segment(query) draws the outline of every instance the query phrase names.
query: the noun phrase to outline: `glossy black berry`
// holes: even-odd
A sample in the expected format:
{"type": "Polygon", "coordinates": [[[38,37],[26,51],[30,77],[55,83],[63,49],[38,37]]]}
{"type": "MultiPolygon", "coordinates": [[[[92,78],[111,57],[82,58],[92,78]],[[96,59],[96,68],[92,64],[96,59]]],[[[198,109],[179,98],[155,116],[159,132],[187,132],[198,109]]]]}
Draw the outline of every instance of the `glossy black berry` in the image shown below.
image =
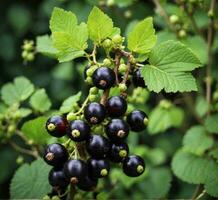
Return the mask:
{"type": "Polygon", "coordinates": [[[66,188],[69,183],[66,178],[62,169],[60,168],[54,168],[50,170],[48,178],[50,185],[54,187],[62,188],[66,188]]]}
{"type": "Polygon", "coordinates": [[[97,88],[102,89],[104,90],[109,88],[113,86],[115,82],[115,74],[113,70],[107,67],[101,67],[97,69],[96,68],[95,72],[94,72],[92,77],[93,83],[97,88]]]}
{"type": "Polygon", "coordinates": [[[69,127],[69,131],[68,135],[73,141],[78,142],[84,141],[89,137],[90,133],[90,129],[89,125],[85,122],[81,120],[77,120],[70,122],[69,127]]]}
{"type": "Polygon", "coordinates": [[[135,155],[131,155],[131,156],[126,157],[123,162],[123,171],[127,176],[134,177],[140,176],[144,171],[145,169],[145,164],[143,159],[139,156],[135,155]]]}
{"type": "Polygon", "coordinates": [[[93,102],[89,104],[85,107],[84,114],[85,118],[88,122],[92,124],[96,124],[101,123],[104,119],[106,114],[106,110],[104,106],[102,104],[95,102],[93,102]]]}
{"type": "Polygon", "coordinates": [[[46,128],[49,134],[55,137],[59,137],[58,138],[63,136],[66,135],[68,128],[68,123],[66,119],[62,116],[56,115],[57,116],[53,116],[48,119],[46,123],[46,128]]]}
{"type": "Polygon", "coordinates": [[[47,146],[44,152],[44,153],[43,157],[46,163],[53,166],[62,166],[68,159],[68,153],[65,147],[62,145],[58,143],[53,143],[55,144],[51,144],[47,146]]]}
{"type": "Polygon", "coordinates": [[[83,161],[79,159],[74,159],[67,161],[64,165],[63,171],[64,171],[65,176],[71,184],[76,184],[82,180],[88,173],[88,171],[87,164],[83,161]]]}
{"type": "Polygon", "coordinates": [[[77,184],[77,187],[82,190],[87,191],[92,191],[96,188],[98,181],[98,179],[95,179],[91,177],[87,176],[77,184]]]}
{"type": "Polygon", "coordinates": [[[110,166],[108,161],[104,159],[95,159],[91,158],[87,161],[89,173],[91,177],[98,178],[106,177],[109,173],[110,169],[110,166]]]}
{"type": "Polygon", "coordinates": [[[127,119],[127,123],[129,124],[132,131],[139,132],[145,129],[148,122],[148,118],[146,114],[142,111],[139,110],[136,110],[132,111],[129,115],[128,113],[127,119]]]}
{"type": "Polygon", "coordinates": [[[145,87],[145,83],[143,77],[141,75],[141,71],[142,70],[138,69],[133,73],[132,78],[132,80],[135,87],[143,87],[144,88],[145,87]]]}
{"type": "Polygon", "coordinates": [[[111,146],[111,147],[110,151],[109,156],[110,161],[117,163],[122,162],[124,159],[125,158],[127,157],[129,152],[129,148],[127,144],[124,142],[120,143],[116,143],[118,144],[114,143],[111,146]]]}
{"type": "Polygon", "coordinates": [[[110,149],[110,143],[108,139],[103,136],[97,135],[92,135],[86,142],[86,148],[88,153],[94,158],[98,159],[105,158],[107,155],[110,149]]]}
{"type": "Polygon", "coordinates": [[[125,113],[127,109],[127,103],[125,99],[123,97],[119,96],[113,96],[109,98],[106,104],[107,113],[108,113],[110,117],[119,117],[125,114],[125,113]]]}
{"type": "Polygon", "coordinates": [[[128,136],[129,132],[129,126],[124,120],[120,119],[112,119],[107,125],[105,131],[106,129],[106,133],[108,137],[111,141],[117,142],[121,142],[123,140],[128,136]]]}

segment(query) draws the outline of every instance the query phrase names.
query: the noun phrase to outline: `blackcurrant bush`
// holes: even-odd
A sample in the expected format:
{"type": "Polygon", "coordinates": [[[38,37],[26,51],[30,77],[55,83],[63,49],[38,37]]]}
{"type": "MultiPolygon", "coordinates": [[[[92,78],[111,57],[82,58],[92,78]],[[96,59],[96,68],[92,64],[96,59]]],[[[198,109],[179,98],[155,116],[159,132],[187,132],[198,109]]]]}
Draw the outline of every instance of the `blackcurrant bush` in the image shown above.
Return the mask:
{"type": "Polygon", "coordinates": [[[143,159],[139,156],[135,155],[131,155],[131,156],[126,157],[123,162],[123,171],[127,176],[134,177],[140,176],[144,171],[145,169],[145,164],[143,159]]]}
{"type": "Polygon", "coordinates": [[[98,181],[98,179],[95,179],[91,177],[87,176],[81,180],[77,185],[78,188],[85,191],[92,191],[96,188],[98,181]]]}
{"type": "Polygon", "coordinates": [[[143,77],[141,75],[141,71],[142,70],[138,69],[133,73],[132,80],[132,81],[135,87],[143,87],[144,88],[145,87],[145,83],[143,77]]]}
{"type": "Polygon", "coordinates": [[[89,137],[90,133],[90,129],[89,125],[85,122],[81,120],[76,120],[71,122],[70,121],[69,127],[70,125],[69,129],[69,133],[68,134],[71,139],[76,142],[80,142],[85,140],[89,137]]]}
{"type": "Polygon", "coordinates": [[[55,137],[59,137],[57,138],[64,136],[67,132],[68,128],[68,124],[67,120],[62,116],[56,115],[51,117],[47,120],[46,124],[46,128],[49,134],[55,137]]]}
{"type": "Polygon", "coordinates": [[[69,180],[71,184],[76,184],[82,180],[88,173],[88,171],[87,164],[83,161],[79,159],[74,159],[67,161],[64,165],[63,172],[64,170],[65,177],[69,180]]]}
{"type": "Polygon", "coordinates": [[[104,106],[102,104],[95,102],[93,102],[89,104],[85,107],[84,112],[85,119],[90,123],[92,124],[96,124],[101,123],[104,119],[106,114],[106,110],[104,106]]]}
{"type": "Polygon", "coordinates": [[[88,153],[94,158],[100,159],[101,158],[105,158],[107,155],[110,149],[110,143],[108,139],[103,136],[97,135],[92,135],[86,142],[86,148],[88,153]]]}
{"type": "Polygon", "coordinates": [[[46,163],[53,166],[62,166],[68,159],[68,153],[65,147],[62,145],[58,143],[53,143],[55,144],[49,144],[46,148],[44,152],[44,153],[43,157],[46,163]]]}
{"type": "Polygon", "coordinates": [[[54,187],[62,188],[66,188],[69,183],[66,178],[62,169],[63,168],[54,168],[50,170],[48,178],[49,180],[50,185],[54,187]]]}
{"type": "Polygon", "coordinates": [[[127,119],[127,123],[129,124],[132,131],[139,132],[145,129],[148,122],[148,118],[146,114],[142,111],[139,110],[136,110],[132,111],[129,115],[128,113],[127,119]]]}
{"type": "Polygon", "coordinates": [[[129,132],[129,126],[124,120],[120,119],[112,119],[107,125],[105,129],[107,135],[110,140],[115,142],[119,142],[126,138],[128,136],[129,132]]]}
{"type": "Polygon", "coordinates": [[[125,158],[127,157],[129,152],[129,148],[127,144],[123,142],[121,143],[116,143],[118,144],[114,143],[111,146],[111,147],[110,151],[109,156],[110,161],[117,163],[122,162],[124,159],[125,158]]]}
{"type": "Polygon", "coordinates": [[[108,113],[110,117],[119,117],[126,113],[127,107],[127,103],[126,101],[123,97],[119,96],[113,96],[109,98],[106,104],[106,108],[108,113]]]}
{"type": "Polygon", "coordinates": [[[106,177],[108,174],[110,170],[110,166],[108,161],[104,159],[95,159],[91,158],[87,161],[89,173],[91,177],[98,178],[106,177]]]}
{"type": "Polygon", "coordinates": [[[110,88],[114,85],[115,81],[115,74],[113,70],[107,67],[101,67],[97,69],[96,68],[95,72],[94,72],[92,77],[93,83],[97,88],[105,90],[106,89],[110,88]]]}

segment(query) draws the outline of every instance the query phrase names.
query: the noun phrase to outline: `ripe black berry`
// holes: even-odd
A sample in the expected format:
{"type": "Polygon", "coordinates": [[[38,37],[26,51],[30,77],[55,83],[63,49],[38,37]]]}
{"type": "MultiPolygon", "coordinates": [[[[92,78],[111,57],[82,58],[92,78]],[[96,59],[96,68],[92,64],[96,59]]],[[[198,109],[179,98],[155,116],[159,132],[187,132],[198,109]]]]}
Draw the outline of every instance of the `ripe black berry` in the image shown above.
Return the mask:
{"type": "Polygon", "coordinates": [[[110,143],[108,139],[103,136],[97,135],[93,135],[87,140],[86,144],[86,148],[88,153],[94,158],[100,159],[101,158],[105,158],[107,155],[110,149],[110,143]]]}
{"type": "Polygon", "coordinates": [[[141,71],[142,70],[138,69],[133,73],[132,80],[135,87],[143,87],[144,88],[145,87],[145,83],[143,77],[141,75],[141,71]]]}
{"type": "Polygon", "coordinates": [[[103,159],[92,159],[92,158],[87,161],[89,173],[91,177],[98,178],[106,177],[108,174],[110,170],[110,166],[108,161],[103,159]]]}
{"type": "Polygon", "coordinates": [[[68,161],[64,164],[63,172],[64,171],[65,176],[72,184],[76,184],[82,180],[87,174],[88,172],[87,165],[84,161],[77,159],[73,159],[68,161]]]}
{"type": "Polygon", "coordinates": [[[57,187],[61,189],[62,188],[66,188],[69,183],[65,177],[63,170],[58,168],[56,168],[58,169],[54,168],[50,170],[48,178],[49,180],[50,185],[54,187],[57,187]]]}
{"type": "Polygon", "coordinates": [[[89,104],[85,107],[84,114],[84,115],[87,121],[92,124],[97,124],[103,121],[105,117],[106,113],[105,107],[103,105],[96,102],[93,102],[89,104]]]}
{"type": "Polygon", "coordinates": [[[123,142],[122,143],[114,144],[111,145],[111,149],[109,155],[109,159],[113,162],[117,163],[122,162],[123,159],[127,157],[129,152],[129,148],[127,144],[123,142]]]}
{"type": "Polygon", "coordinates": [[[77,120],[70,122],[70,125],[69,130],[70,130],[68,134],[71,139],[76,142],[80,142],[85,140],[89,137],[90,133],[90,129],[89,125],[85,122],[81,120],[77,120]]]}
{"type": "Polygon", "coordinates": [[[139,156],[135,155],[131,155],[124,159],[123,164],[123,171],[127,176],[134,177],[140,176],[144,171],[145,169],[145,164],[143,159],[139,156]]]}
{"type": "Polygon", "coordinates": [[[63,145],[56,143],[52,144],[51,144],[47,146],[44,152],[44,153],[43,157],[46,163],[53,166],[62,166],[68,159],[68,153],[66,149],[63,145]]]}
{"type": "Polygon", "coordinates": [[[119,142],[126,138],[128,136],[129,132],[129,126],[126,122],[121,119],[112,119],[106,127],[106,133],[109,139],[115,142],[119,142]]]}
{"type": "Polygon", "coordinates": [[[127,123],[129,124],[132,131],[139,132],[145,129],[148,122],[148,118],[146,114],[142,111],[139,110],[136,110],[132,111],[129,115],[128,113],[127,119],[127,123]]]}
{"type": "Polygon", "coordinates": [[[126,113],[127,107],[127,103],[125,99],[123,97],[119,96],[112,96],[112,97],[108,99],[106,106],[107,111],[110,117],[119,117],[126,113]]]}
{"type": "Polygon", "coordinates": [[[107,67],[101,67],[97,69],[96,68],[95,72],[94,72],[92,77],[93,83],[97,88],[102,89],[104,90],[109,88],[113,86],[115,82],[115,74],[113,70],[107,67]]]}
{"type": "Polygon", "coordinates": [[[98,179],[95,179],[91,177],[87,176],[77,184],[77,187],[82,190],[87,191],[91,191],[95,189],[97,185],[98,181],[98,179]]]}
{"type": "Polygon", "coordinates": [[[64,136],[67,132],[68,127],[68,123],[66,119],[62,116],[56,115],[57,116],[53,116],[48,119],[46,123],[46,128],[49,134],[55,137],[59,137],[57,138],[64,136]]]}

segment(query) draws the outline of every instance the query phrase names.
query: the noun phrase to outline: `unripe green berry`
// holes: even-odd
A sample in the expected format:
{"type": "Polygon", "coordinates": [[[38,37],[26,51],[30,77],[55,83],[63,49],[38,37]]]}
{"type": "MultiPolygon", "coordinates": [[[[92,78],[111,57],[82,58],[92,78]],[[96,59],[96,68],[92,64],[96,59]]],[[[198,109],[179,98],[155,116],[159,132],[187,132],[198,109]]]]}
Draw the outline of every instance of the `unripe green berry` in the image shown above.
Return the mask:
{"type": "Polygon", "coordinates": [[[28,53],[27,57],[26,58],[27,61],[33,61],[35,57],[36,56],[32,53],[28,53]]]}
{"type": "Polygon", "coordinates": [[[92,103],[93,102],[97,99],[97,95],[95,95],[91,94],[90,96],[89,94],[89,99],[92,103]]]}
{"type": "Polygon", "coordinates": [[[50,199],[53,200],[59,200],[61,199],[57,196],[54,196],[50,199]]]}
{"type": "Polygon", "coordinates": [[[118,87],[119,87],[120,92],[125,92],[127,89],[127,87],[125,83],[120,83],[118,87]]]}
{"type": "Polygon", "coordinates": [[[72,112],[68,113],[67,118],[68,121],[72,121],[77,119],[77,115],[74,114],[76,113],[70,113],[72,112]]]}
{"type": "Polygon", "coordinates": [[[180,38],[182,38],[186,36],[186,31],[182,29],[183,30],[180,30],[178,34],[180,38]]]}
{"type": "Polygon", "coordinates": [[[22,53],[22,58],[26,59],[28,55],[28,51],[24,50],[22,53]]]}
{"type": "Polygon", "coordinates": [[[18,156],[16,160],[16,163],[19,165],[23,164],[24,160],[23,156],[18,156]]]}
{"type": "Polygon", "coordinates": [[[7,130],[9,134],[10,133],[11,134],[15,132],[16,128],[17,127],[13,124],[9,125],[7,130]]]}
{"type": "Polygon", "coordinates": [[[130,18],[132,15],[132,11],[130,10],[128,10],[124,12],[124,16],[127,18],[130,18]]]}
{"type": "Polygon", "coordinates": [[[179,21],[179,17],[176,15],[171,15],[169,19],[172,24],[174,24],[178,22],[179,21]]]}
{"type": "Polygon", "coordinates": [[[87,68],[86,74],[89,78],[90,77],[92,76],[94,72],[98,67],[97,65],[95,65],[91,66],[88,70],[87,68]]]}
{"type": "Polygon", "coordinates": [[[114,6],[115,4],[115,0],[107,0],[107,4],[106,2],[107,6],[114,6]]]}
{"type": "Polygon", "coordinates": [[[92,83],[92,78],[91,77],[87,77],[85,81],[87,83],[91,85],[92,85],[93,81],[92,83]]]}
{"type": "Polygon", "coordinates": [[[33,43],[29,42],[27,42],[23,45],[23,49],[27,51],[29,51],[33,49],[33,43]]]}
{"type": "Polygon", "coordinates": [[[123,38],[118,34],[117,34],[113,36],[112,39],[113,43],[117,45],[118,45],[122,44],[123,40],[123,38]]]}
{"type": "Polygon", "coordinates": [[[103,61],[103,65],[106,66],[110,66],[112,64],[110,60],[111,59],[105,58],[103,61]]]}
{"type": "Polygon", "coordinates": [[[136,60],[133,55],[130,55],[129,61],[131,62],[129,63],[135,64],[136,62],[136,60]]]}
{"type": "Polygon", "coordinates": [[[120,64],[119,68],[119,72],[122,73],[126,72],[127,66],[124,64],[120,64]]]}
{"type": "Polygon", "coordinates": [[[98,90],[99,91],[97,87],[91,87],[89,91],[90,94],[95,94],[93,95],[98,94],[98,90]]]}
{"type": "Polygon", "coordinates": [[[43,197],[42,200],[51,200],[49,196],[47,195],[43,197]]]}
{"type": "Polygon", "coordinates": [[[161,100],[160,103],[160,107],[165,109],[169,109],[172,105],[172,103],[170,101],[166,100],[161,100]]]}
{"type": "Polygon", "coordinates": [[[109,39],[107,39],[103,41],[102,45],[105,49],[109,49],[112,45],[112,41],[109,39]]]}

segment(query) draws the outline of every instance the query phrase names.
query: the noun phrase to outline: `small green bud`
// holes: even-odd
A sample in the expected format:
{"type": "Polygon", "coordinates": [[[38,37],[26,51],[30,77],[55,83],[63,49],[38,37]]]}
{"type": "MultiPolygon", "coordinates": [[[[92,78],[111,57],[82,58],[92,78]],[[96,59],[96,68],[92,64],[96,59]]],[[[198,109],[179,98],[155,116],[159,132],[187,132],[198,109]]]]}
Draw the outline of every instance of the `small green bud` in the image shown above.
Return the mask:
{"type": "Polygon", "coordinates": [[[57,196],[53,196],[51,200],[59,200],[61,199],[57,196]]]}
{"type": "Polygon", "coordinates": [[[119,87],[120,92],[124,92],[128,89],[127,88],[126,84],[122,83],[120,83],[118,87],[119,87]]]}
{"type": "Polygon", "coordinates": [[[97,65],[95,65],[91,66],[88,70],[87,68],[86,75],[90,77],[92,76],[94,72],[98,67],[97,65]]]}
{"type": "Polygon", "coordinates": [[[171,15],[169,19],[172,24],[174,24],[178,22],[179,21],[179,17],[176,15],[171,15]]]}
{"type": "Polygon", "coordinates": [[[131,54],[129,59],[131,64],[135,64],[136,62],[136,60],[133,55],[132,56],[131,54]]]}
{"type": "Polygon", "coordinates": [[[166,100],[161,100],[159,105],[161,105],[159,106],[165,109],[169,109],[172,105],[172,103],[170,101],[166,100]]]}
{"type": "Polygon", "coordinates": [[[70,112],[69,114],[68,112],[67,119],[68,121],[72,121],[77,119],[77,115],[76,117],[75,113],[70,112]]]}
{"type": "Polygon", "coordinates": [[[112,45],[112,41],[109,39],[105,39],[102,44],[102,45],[105,49],[109,49],[112,45]]]}
{"type": "Polygon", "coordinates": [[[97,95],[95,95],[91,94],[90,96],[89,94],[89,99],[92,103],[93,102],[97,99],[97,95]]]}
{"type": "Polygon", "coordinates": [[[183,28],[182,30],[180,30],[178,34],[180,38],[182,38],[186,36],[186,32],[183,28]]]}
{"type": "Polygon", "coordinates": [[[128,10],[124,12],[124,16],[127,18],[133,17],[132,16],[132,11],[130,10],[128,10]]]}
{"type": "Polygon", "coordinates": [[[18,156],[16,160],[16,163],[19,165],[23,164],[24,160],[23,156],[18,156]]]}
{"type": "Polygon", "coordinates": [[[112,63],[111,63],[110,59],[106,58],[103,60],[103,65],[107,66],[111,66],[112,63]]]}
{"type": "Polygon", "coordinates": [[[93,81],[92,83],[92,78],[91,77],[87,77],[85,81],[87,81],[85,82],[89,84],[92,85],[93,81]]]}
{"type": "Polygon", "coordinates": [[[113,36],[112,40],[115,45],[121,45],[123,41],[123,38],[118,34],[117,34],[113,36]]]}
{"type": "Polygon", "coordinates": [[[26,58],[27,61],[33,61],[35,57],[36,56],[32,53],[28,53],[27,57],[26,58]]]}
{"type": "Polygon", "coordinates": [[[33,145],[34,143],[35,142],[31,139],[30,140],[29,139],[27,143],[29,144],[27,145],[33,145]]]}
{"type": "Polygon", "coordinates": [[[16,128],[17,127],[13,124],[9,125],[7,131],[9,132],[7,133],[13,134],[15,132],[16,128]]]}
{"type": "Polygon", "coordinates": [[[51,200],[49,196],[47,195],[43,197],[42,200],[51,200]]]}
{"type": "Polygon", "coordinates": [[[127,68],[128,67],[124,64],[120,64],[119,69],[120,74],[121,73],[125,73],[127,68]]]}
{"type": "Polygon", "coordinates": [[[110,6],[108,7],[113,6],[115,5],[115,0],[107,0],[107,4],[106,2],[107,6],[110,6]]]}
{"type": "Polygon", "coordinates": [[[98,90],[99,91],[97,87],[91,87],[89,91],[90,94],[95,94],[93,95],[98,94],[98,90]]]}
{"type": "Polygon", "coordinates": [[[22,53],[22,58],[26,59],[28,55],[28,51],[24,50],[22,53]]]}

